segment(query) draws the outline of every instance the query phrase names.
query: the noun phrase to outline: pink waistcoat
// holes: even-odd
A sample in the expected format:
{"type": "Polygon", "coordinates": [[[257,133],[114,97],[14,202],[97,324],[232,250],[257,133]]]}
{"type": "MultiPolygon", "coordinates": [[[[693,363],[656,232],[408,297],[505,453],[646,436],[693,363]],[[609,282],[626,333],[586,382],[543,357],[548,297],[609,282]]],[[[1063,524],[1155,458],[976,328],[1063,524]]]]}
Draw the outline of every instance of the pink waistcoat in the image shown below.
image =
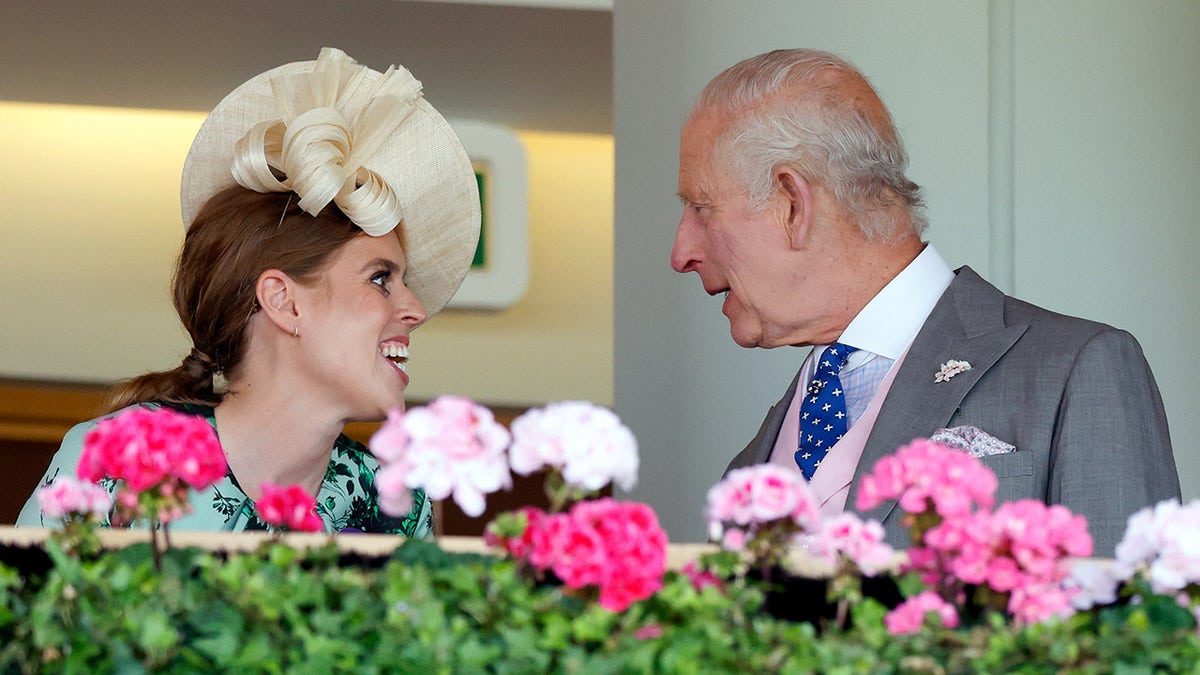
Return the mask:
{"type": "MultiPolygon", "coordinates": [[[[880,384],[864,413],[839,441],[833,446],[812,477],[810,483],[823,518],[843,512],[850,486],[869,435],[873,427],[882,404],[907,353],[907,348],[891,367],[880,384]]],[[[788,468],[798,474],[800,470],[794,458],[795,451],[798,446],[798,425],[794,423],[785,423],[778,436],[769,461],[788,468]]],[[[802,397],[794,396],[785,419],[793,421],[797,420],[802,397]]]]}

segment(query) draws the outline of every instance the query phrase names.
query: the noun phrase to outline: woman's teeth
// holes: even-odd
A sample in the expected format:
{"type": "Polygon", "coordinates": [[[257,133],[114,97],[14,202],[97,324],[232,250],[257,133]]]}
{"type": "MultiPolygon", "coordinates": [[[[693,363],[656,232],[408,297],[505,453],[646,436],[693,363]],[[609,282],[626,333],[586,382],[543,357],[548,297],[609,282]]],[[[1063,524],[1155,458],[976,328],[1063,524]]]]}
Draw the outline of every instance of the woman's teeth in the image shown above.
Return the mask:
{"type": "Polygon", "coordinates": [[[389,343],[380,345],[379,350],[381,354],[390,360],[399,367],[401,371],[407,372],[406,364],[408,359],[408,346],[398,343],[389,343]]]}

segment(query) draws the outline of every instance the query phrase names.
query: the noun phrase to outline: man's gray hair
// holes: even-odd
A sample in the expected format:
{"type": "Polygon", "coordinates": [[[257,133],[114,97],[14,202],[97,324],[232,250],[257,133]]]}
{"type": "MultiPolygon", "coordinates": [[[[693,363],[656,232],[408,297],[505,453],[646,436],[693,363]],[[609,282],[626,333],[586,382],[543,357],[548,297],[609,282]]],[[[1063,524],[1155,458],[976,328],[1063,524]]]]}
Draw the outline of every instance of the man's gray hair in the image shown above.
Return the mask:
{"type": "Polygon", "coordinates": [[[701,91],[689,114],[689,120],[701,113],[716,113],[730,121],[713,148],[713,159],[734,169],[748,191],[752,207],[762,209],[775,186],[774,170],[781,165],[791,166],[805,178],[824,187],[853,218],[867,236],[887,239],[898,231],[887,211],[898,199],[906,205],[914,231],[921,233],[927,223],[919,186],[906,177],[907,156],[901,139],[881,102],[877,112],[855,99],[843,84],[859,80],[869,90],[870,85],[860,71],[842,59],[822,51],[797,49],[773,51],[742,61],[717,76],[701,91]]]}

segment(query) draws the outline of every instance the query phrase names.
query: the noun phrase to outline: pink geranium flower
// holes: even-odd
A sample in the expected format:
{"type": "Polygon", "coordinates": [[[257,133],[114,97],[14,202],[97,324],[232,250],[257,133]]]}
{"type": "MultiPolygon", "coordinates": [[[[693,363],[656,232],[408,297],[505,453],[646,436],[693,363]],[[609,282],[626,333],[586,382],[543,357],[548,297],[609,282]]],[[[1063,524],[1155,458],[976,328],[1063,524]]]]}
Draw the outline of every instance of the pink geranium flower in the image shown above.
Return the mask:
{"type": "Polygon", "coordinates": [[[515,419],[512,426],[513,442],[509,452],[511,467],[518,474],[527,475],[546,467],[561,470],[563,478],[568,484],[589,491],[600,490],[611,482],[626,490],[634,488],[638,467],[637,443],[632,433],[611,410],[585,402],[569,401],[550,404],[543,408],[531,410],[515,419]]]}
{"type": "Polygon", "coordinates": [[[1036,623],[1052,617],[1069,615],[1072,610],[1068,579],[1072,559],[1092,555],[1092,541],[1083,518],[1058,505],[1048,506],[1036,499],[1003,503],[993,512],[982,511],[944,520],[926,532],[920,545],[910,550],[906,569],[917,571],[926,583],[936,587],[951,588],[957,582],[986,586],[1007,599],[1006,610],[1022,623],[1036,623]]]}
{"type": "Polygon", "coordinates": [[[937,513],[944,518],[951,518],[968,513],[974,507],[989,509],[994,505],[994,495],[997,485],[995,475],[977,459],[959,450],[923,439],[918,439],[876,462],[870,473],[861,479],[858,492],[857,505],[858,511],[866,511],[895,498],[906,513],[925,513],[927,502],[932,502],[937,513]]]}
{"type": "Polygon", "coordinates": [[[927,590],[907,599],[887,614],[884,619],[888,632],[893,635],[918,633],[929,616],[932,612],[942,626],[950,628],[958,627],[959,619],[956,608],[945,601],[935,593],[927,590]]]}
{"type": "Polygon", "coordinates": [[[660,624],[650,624],[638,628],[633,634],[633,638],[640,640],[647,640],[660,638],[663,634],[663,630],[660,624]]]}
{"type": "MultiPolygon", "coordinates": [[[[963,451],[924,440],[917,440],[878,462],[860,484],[857,507],[867,511],[893,498],[910,517],[915,544],[908,552],[904,570],[914,572],[944,599],[958,598],[965,586],[984,586],[992,592],[981,596],[990,604],[996,600],[1020,623],[1033,623],[1072,613],[1071,599],[1081,585],[1068,580],[1072,560],[1092,555],[1092,542],[1085,519],[1056,504],[1049,506],[1038,500],[1008,501],[992,511],[997,480],[986,465],[963,451]]],[[[900,613],[895,620],[898,626],[911,626],[912,617],[900,613]]]]}
{"type": "Polygon", "coordinates": [[[666,564],[667,537],[653,511],[646,504],[619,502],[607,498],[577,503],[566,513],[546,515],[530,523],[528,562],[538,569],[550,570],[570,588],[599,587],[599,605],[611,611],[623,611],[632,603],[649,597],[661,587],[666,564]]]}
{"type": "Polygon", "coordinates": [[[808,484],[798,475],[774,464],[761,464],[730,471],[723,479],[709,490],[707,498],[707,517],[712,532],[713,526],[720,527],[722,523],[735,523],[739,525],[760,525],[779,520],[790,520],[803,530],[809,530],[819,522],[819,510],[808,484]]]}
{"type": "Polygon", "coordinates": [[[260,519],[265,523],[274,527],[307,532],[321,532],[324,528],[324,523],[315,510],[316,504],[315,499],[300,485],[279,486],[265,481],[261,486],[261,497],[254,503],[260,519]]]}
{"type": "Polygon", "coordinates": [[[483,534],[484,543],[490,547],[502,549],[515,559],[522,560],[527,559],[533,549],[533,533],[539,530],[541,522],[546,516],[545,512],[535,507],[526,506],[518,509],[516,513],[524,516],[525,527],[519,535],[505,536],[497,534],[495,530],[496,521],[489,525],[483,534]]]}
{"type": "Polygon", "coordinates": [[[713,587],[719,590],[723,589],[723,584],[719,577],[710,571],[701,569],[695,560],[688,562],[682,569],[682,573],[687,576],[692,585],[697,591],[701,591],[707,587],[713,587]]]}
{"type": "Polygon", "coordinates": [[[430,498],[440,500],[451,496],[466,515],[479,516],[485,511],[485,494],[512,486],[505,452],[511,435],[486,408],[462,397],[442,396],[425,406],[404,412],[390,411],[388,419],[370,440],[370,448],[387,470],[396,465],[395,474],[377,484],[381,506],[388,515],[401,516],[407,511],[394,509],[407,503],[399,487],[424,488],[430,498]]]}
{"type": "Polygon", "coordinates": [[[77,469],[78,476],[85,481],[97,482],[106,477],[123,482],[123,486],[117,496],[118,509],[126,519],[138,517],[141,506],[138,496],[145,493],[150,514],[165,523],[191,511],[187,499],[187,487],[197,490],[205,489],[225,476],[228,470],[223,451],[212,428],[205,419],[166,408],[151,409],[139,407],[101,421],[86,436],[77,469]]]}
{"type": "Polygon", "coordinates": [[[57,478],[53,482],[38,489],[35,494],[41,510],[46,517],[54,519],[64,519],[74,514],[84,517],[92,515],[102,516],[108,513],[113,503],[108,491],[96,484],[64,475],[57,478]]]}
{"type": "Polygon", "coordinates": [[[894,549],[884,541],[884,531],[881,524],[874,520],[862,521],[855,513],[843,512],[824,521],[812,541],[810,551],[832,565],[839,565],[842,558],[851,561],[865,576],[874,576],[892,566],[896,557],[894,549]]]}
{"type": "Polygon", "coordinates": [[[773,464],[763,464],[732,470],[708,491],[706,513],[710,539],[717,541],[728,551],[748,551],[755,560],[764,564],[777,564],[799,535],[815,531],[820,525],[820,516],[817,503],[807,483],[799,474],[773,464]]]}
{"type": "Polygon", "coordinates": [[[379,506],[384,513],[397,517],[408,514],[413,507],[412,493],[406,482],[405,466],[399,462],[382,466],[375,478],[375,485],[378,495],[379,506]]]}

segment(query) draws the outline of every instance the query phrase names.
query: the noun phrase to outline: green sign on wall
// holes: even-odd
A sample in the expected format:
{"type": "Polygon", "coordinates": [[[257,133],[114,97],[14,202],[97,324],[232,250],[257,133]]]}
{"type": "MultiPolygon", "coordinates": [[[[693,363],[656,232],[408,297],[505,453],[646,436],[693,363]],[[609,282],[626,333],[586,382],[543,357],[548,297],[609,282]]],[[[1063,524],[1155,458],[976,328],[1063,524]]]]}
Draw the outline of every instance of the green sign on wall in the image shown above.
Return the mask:
{"type": "Polygon", "coordinates": [[[481,211],[481,221],[480,236],[471,266],[473,268],[486,268],[487,256],[486,246],[487,238],[487,225],[488,221],[486,192],[487,184],[487,172],[485,168],[476,166],[475,175],[477,181],[481,211]]]}

